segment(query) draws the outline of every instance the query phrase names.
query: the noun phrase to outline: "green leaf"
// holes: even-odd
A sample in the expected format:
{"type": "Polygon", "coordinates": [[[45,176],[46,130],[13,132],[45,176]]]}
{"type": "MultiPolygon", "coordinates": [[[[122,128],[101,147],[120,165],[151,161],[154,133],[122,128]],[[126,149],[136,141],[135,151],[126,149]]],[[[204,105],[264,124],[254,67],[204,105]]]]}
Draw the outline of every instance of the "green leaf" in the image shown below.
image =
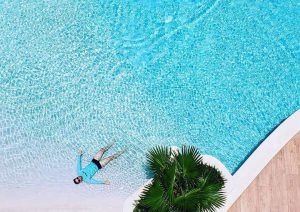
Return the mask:
{"type": "Polygon", "coordinates": [[[224,186],[226,181],[224,177],[223,177],[221,172],[216,168],[212,166],[205,164],[201,164],[200,169],[199,169],[201,173],[200,174],[201,177],[199,177],[203,179],[201,180],[205,180],[208,184],[212,183],[218,185],[218,189],[222,189],[224,186]]]}
{"type": "Polygon", "coordinates": [[[195,188],[180,196],[175,199],[174,204],[179,210],[188,212],[191,211],[191,212],[195,211],[198,207],[199,202],[198,195],[199,197],[200,190],[199,188],[195,188]]]}
{"type": "Polygon", "coordinates": [[[170,148],[157,146],[150,150],[149,151],[146,155],[147,159],[147,163],[152,172],[156,175],[162,175],[164,172],[166,165],[168,165],[170,162],[171,152],[170,148]]]}
{"type": "Polygon", "coordinates": [[[168,204],[167,203],[163,197],[164,196],[162,187],[158,181],[154,180],[151,184],[145,186],[145,187],[141,195],[140,194],[140,199],[136,207],[136,208],[141,209],[147,209],[147,211],[158,211],[167,212],[169,208],[168,204]]]}
{"type": "Polygon", "coordinates": [[[218,208],[222,207],[224,204],[226,199],[225,197],[225,193],[221,190],[219,189],[219,185],[215,184],[208,184],[201,188],[201,193],[198,198],[199,200],[199,207],[200,211],[214,211],[218,208]]]}
{"type": "Polygon", "coordinates": [[[156,179],[159,179],[160,183],[162,186],[164,192],[164,198],[168,200],[168,201],[172,203],[174,199],[174,191],[175,183],[176,175],[175,177],[176,164],[174,161],[173,163],[169,163],[166,167],[164,173],[156,179]]]}
{"type": "Polygon", "coordinates": [[[177,159],[178,167],[180,167],[179,171],[180,171],[184,178],[191,179],[196,179],[199,177],[200,171],[199,169],[201,164],[202,164],[202,157],[198,150],[193,146],[188,147],[184,146],[183,146],[181,151],[176,158],[177,159]]]}
{"type": "Polygon", "coordinates": [[[191,146],[189,147],[183,146],[181,151],[178,155],[172,154],[170,148],[166,147],[156,147],[150,150],[147,155],[147,159],[149,167],[154,173],[154,178],[153,183],[146,186],[135,208],[135,212],[204,212],[214,211],[225,203],[225,194],[223,191],[225,180],[220,171],[214,167],[206,164],[203,164],[201,155],[195,147],[191,146]]]}

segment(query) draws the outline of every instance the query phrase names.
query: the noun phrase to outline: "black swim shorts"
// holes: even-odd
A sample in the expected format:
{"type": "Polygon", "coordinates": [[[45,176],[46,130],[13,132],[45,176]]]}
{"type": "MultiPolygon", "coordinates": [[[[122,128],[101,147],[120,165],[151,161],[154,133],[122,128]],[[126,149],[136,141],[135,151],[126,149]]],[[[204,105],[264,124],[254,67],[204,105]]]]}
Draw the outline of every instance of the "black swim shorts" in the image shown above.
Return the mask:
{"type": "Polygon", "coordinates": [[[98,169],[101,169],[102,167],[99,161],[94,159],[92,159],[92,162],[97,165],[98,169]]]}

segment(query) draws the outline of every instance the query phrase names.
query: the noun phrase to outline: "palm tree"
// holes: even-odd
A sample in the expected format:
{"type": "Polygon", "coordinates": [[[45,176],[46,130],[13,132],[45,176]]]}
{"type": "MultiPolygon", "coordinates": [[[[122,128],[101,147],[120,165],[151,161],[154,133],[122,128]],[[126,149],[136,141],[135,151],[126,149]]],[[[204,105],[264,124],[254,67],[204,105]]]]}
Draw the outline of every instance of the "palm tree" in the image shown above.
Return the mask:
{"type": "Polygon", "coordinates": [[[214,167],[203,163],[201,154],[199,152],[195,147],[191,146],[189,147],[183,146],[180,152],[174,153],[171,148],[158,146],[150,150],[147,154],[147,162],[148,166],[154,175],[152,182],[146,186],[140,196],[140,200],[136,202],[134,212],[205,212],[214,211],[225,204],[225,195],[222,189],[224,188],[225,180],[222,175],[221,172],[214,167]]]}

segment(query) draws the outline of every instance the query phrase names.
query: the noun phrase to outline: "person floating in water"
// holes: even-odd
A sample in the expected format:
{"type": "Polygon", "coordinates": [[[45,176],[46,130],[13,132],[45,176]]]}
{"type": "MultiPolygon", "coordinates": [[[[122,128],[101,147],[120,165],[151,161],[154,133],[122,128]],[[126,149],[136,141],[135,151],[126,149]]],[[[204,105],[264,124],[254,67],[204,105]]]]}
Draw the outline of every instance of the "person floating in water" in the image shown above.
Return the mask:
{"type": "Polygon", "coordinates": [[[77,177],[73,179],[74,183],[78,184],[84,181],[85,182],[91,184],[105,184],[109,185],[111,181],[105,180],[107,181],[96,180],[92,178],[96,173],[99,170],[103,168],[111,161],[117,158],[123,153],[125,152],[125,149],[114,154],[108,157],[101,160],[101,159],[103,155],[114,143],[114,142],[109,145],[100,149],[96,154],[92,160],[86,167],[82,169],[81,161],[83,153],[83,151],[79,149],[79,154],[77,157],[77,177]]]}

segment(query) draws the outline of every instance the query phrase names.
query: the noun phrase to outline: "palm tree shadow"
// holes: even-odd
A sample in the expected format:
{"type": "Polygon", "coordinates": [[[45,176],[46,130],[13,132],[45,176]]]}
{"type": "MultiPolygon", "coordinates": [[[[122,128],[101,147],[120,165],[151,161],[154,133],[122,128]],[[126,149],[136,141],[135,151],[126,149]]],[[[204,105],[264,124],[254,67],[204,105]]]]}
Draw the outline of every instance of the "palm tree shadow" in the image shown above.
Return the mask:
{"type": "Polygon", "coordinates": [[[154,174],[147,165],[147,164],[144,163],[142,166],[144,170],[146,175],[146,179],[150,179],[153,178],[154,174]]]}

